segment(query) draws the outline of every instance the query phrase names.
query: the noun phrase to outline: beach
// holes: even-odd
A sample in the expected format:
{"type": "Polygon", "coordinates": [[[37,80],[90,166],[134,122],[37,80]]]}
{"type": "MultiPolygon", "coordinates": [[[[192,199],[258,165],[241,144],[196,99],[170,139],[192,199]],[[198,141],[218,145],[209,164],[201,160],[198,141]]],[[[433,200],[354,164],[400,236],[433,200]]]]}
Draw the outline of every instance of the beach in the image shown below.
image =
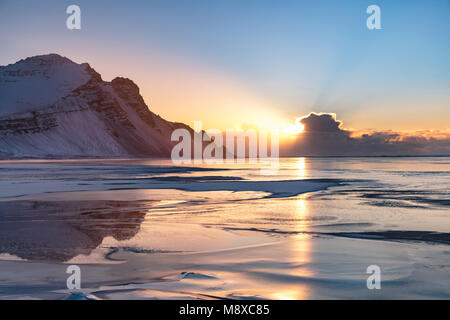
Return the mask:
{"type": "Polygon", "coordinates": [[[174,166],[170,161],[142,159],[128,160],[66,160],[0,161],[0,299],[392,299],[435,299],[450,298],[450,193],[450,159],[446,157],[374,157],[370,158],[281,158],[278,170],[263,175],[259,164],[200,165],[174,166]],[[72,264],[81,268],[81,290],[71,290],[66,287],[67,269],[72,264]],[[367,286],[367,268],[373,264],[381,268],[381,290],[370,290],[367,286]]]}

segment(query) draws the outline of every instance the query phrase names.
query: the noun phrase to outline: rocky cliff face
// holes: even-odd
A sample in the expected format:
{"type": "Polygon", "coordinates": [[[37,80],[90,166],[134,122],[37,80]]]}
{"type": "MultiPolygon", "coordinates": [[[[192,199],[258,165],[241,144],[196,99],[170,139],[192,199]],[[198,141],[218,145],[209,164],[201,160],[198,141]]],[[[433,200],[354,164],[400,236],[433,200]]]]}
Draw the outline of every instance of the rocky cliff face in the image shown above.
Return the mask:
{"type": "Polygon", "coordinates": [[[169,156],[174,143],[169,140],[173,130],[181,127],[193,131],[186,125],[167,121],[151,112],[145,103],[136,84],[131,80],[124,78],[117,78],[110,82],[103,81],[100,75],[87,64],[77,64],[68,59],[55,54],[26,58],[12,65],[0,67],[0,158],[14,158],[35,157],[39,158],[82,157],[121,157],[150,156],[165,157],[169,156]]]}

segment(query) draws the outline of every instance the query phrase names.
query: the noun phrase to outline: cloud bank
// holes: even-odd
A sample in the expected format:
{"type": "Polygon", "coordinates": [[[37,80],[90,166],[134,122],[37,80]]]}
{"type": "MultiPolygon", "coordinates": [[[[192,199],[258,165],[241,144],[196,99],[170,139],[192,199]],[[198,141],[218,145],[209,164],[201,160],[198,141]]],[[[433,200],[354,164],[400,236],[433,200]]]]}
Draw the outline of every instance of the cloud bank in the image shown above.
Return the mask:
{"type": "Polygon", "coordinates": [[[372,132],[359,136],[355,136],[354,132],[342,129],[342,122],[336,119],[336,115],[331,113],[309,113],[311,114],[296,120],[304,126],[304,132],[299,135],[294,140],[280,144],[280,156],[391,156],[434,155],[450,155],[450,134],[441,134],[434,137],[423,131],[409,134],[388,131],[372,132]]]}

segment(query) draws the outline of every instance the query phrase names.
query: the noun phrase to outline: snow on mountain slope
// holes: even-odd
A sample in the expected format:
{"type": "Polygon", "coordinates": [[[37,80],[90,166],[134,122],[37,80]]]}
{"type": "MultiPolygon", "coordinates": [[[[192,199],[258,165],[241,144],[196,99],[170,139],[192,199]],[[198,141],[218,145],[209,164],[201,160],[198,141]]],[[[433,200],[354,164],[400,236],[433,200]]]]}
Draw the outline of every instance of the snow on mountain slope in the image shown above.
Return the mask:
{"type": "Polygon", "coordinates": [[[33,110],[47,106],[66,95],[74,89],[87,82],[91,77],[84,67],[77,64],[67,59],[55,54],[50,55],[33,57],[22,60],[14,64],[4,67],[0,67],[0,116],[7,114],[33,110]]]}
{"type": "Polygon", "coordinates": [[[27,58],[7,67],[0,67],[0,158],[106,157],[153,156],[169,156],[174,143],[170,141],[171,134],[175,128],[185,128],[192,132],[185,124],[169,122],[151,112],[148,108],[139,92],[139,88],[130,80],[125,78],[117,78],[110,82],[103,81],[100,75],[87,64],[76,64],[68,59],[55,54],[27,58]]]}

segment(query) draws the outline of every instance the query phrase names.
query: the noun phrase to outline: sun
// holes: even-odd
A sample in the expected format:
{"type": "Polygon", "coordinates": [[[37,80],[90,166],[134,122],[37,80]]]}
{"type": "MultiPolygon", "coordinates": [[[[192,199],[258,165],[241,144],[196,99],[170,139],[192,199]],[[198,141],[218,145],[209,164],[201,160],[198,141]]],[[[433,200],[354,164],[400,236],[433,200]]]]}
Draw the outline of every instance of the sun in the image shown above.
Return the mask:
{"type": "Polygon", "coordinates": [[[287,129],[285,130],[287,134],[293,135],[297,135],[303,132],[304,130],[304,126],[299,120],[301,119],[297,119],[295,124],[293,125],[289,125],[287,129]]]}

